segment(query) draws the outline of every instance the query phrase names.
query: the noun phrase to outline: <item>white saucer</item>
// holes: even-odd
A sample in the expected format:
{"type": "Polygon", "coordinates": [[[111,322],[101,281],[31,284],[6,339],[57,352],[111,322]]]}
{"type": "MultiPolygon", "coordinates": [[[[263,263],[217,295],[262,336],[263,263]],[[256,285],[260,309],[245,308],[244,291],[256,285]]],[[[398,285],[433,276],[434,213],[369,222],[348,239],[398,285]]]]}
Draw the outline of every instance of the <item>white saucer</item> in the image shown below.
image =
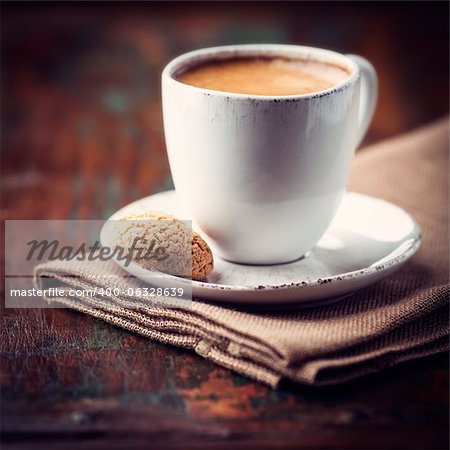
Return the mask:
{"type": "MultiPolygon", "coordinates": [[[[305,257],[292,263],[268,266],[241,265],[225,261],[215,255],[215,267],[207,282],[192,281],[192,298],[239,304],[267,305],[292,304],[307,306],[315,306],[332,301],[352,293],[390,275],[401,267],[417,250],[421,244],[420,228],[412,217],[402,209],[389,202],[357,193],[347,193],[331,225],[316,247],[305,257]]],[[[181,219],[190,219],[177,202],[175,191],[167,191],[138,200],[117,211],[110,219],[115,219],[146,210],[160,210],[174,215],[181,219]]],[[[137,265],[131,264],[126,270],[144,281],[148,278],[148,271],[137,265]]],[[[185,285],[187,280],[169,275],[161,275],[167,282],[185,285]]]]}

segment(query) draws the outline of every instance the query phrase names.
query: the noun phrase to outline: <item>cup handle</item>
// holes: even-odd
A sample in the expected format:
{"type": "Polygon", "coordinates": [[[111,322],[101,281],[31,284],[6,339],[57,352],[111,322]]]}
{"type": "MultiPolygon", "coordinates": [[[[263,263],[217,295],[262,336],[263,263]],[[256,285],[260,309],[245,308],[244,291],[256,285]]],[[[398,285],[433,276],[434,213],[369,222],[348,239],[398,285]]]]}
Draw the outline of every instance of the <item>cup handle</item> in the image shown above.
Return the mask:
{"type": "Polygon", "coordinates": [[[358,55],[349,54],[347,56],[357,64],[360,70],[361,76],[360,110],[359,117],[359,131],[356,148],[359,146],[366,133],[374,113],[377,101],[378,93],[378,83],[376,71],[372,64],[366,59],[358,55]]]}

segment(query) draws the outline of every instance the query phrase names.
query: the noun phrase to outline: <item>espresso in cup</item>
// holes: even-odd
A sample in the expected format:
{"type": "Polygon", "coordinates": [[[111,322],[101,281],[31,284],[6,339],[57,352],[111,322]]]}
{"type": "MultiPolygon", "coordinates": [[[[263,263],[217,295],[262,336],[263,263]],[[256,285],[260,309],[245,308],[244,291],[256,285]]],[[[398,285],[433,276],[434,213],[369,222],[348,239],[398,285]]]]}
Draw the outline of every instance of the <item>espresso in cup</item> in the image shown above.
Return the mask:
{"type": "Polygon", "coordinates": [[[239,94],[277,96],[306,94],[326,90],[346,80],[351,75],[349,71],[336,65],[309,60],[281,58],[260,58],[232,58],[223,60],[209,61],[202,64],[184,69],[174,76],[177,80],[190,85],[202,88],[239,94]]]}
{"type": "Polygon", "coordinates": [[[371,118],[376,100],[376,74],[369,62],[355,55],[344,55],[328,50],[309,47],[275,44],[252,44],[201,49],[177,57],[166,66],[162,74],[162,91],[164,126],[170,166],[179,203],[193,221],[203,232],[215,255],[232,262],[250,264],[274,264],[290,262],[308,253],[316,244],[331,222],[343,196],[355,148],[364,135],[371,118]]]}

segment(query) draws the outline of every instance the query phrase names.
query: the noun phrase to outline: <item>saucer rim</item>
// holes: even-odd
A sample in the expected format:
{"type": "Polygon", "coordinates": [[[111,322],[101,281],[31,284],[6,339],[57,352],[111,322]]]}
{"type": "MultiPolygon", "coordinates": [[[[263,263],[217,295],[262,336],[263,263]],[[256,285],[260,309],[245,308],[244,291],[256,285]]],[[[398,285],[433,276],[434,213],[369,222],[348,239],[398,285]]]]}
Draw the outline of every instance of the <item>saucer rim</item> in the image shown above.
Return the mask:
{"type": "MultiPolygon", "coordinates": [[[[394,207],[400,210],[410,218],[414,224],[414,228],[411,233],[409,246],[402,251],[402,253],[386,260],[383,258],[367,267],[359,268],[353,271],[347,272],[329,277],[310,280],[297,281],[287,284],[275,284],[252,286],[221,284],[205,281],[191,280],[177,276],[156,271],[154,273],[159,274],[168,279],[172,278],[180,282],[184,281],[192,284],[192,288],[222,292],[227,291],[231,291],[236,293],[253,292],[257,291],[262,292],[294,290],[327,286],[345,284],[353,280],[361,280],[372,277],[376,273],[386,273],[386,277],[393,269],[398,268],[413,256],[421,246],[422,238],[420,227],[412,215],[396,204],[378,197],[351,191],[347,191],[343,196],[355,196],[373,201],[378,201],[394,207]]],[[[175,190],[171,189],[150,195],[129,203],[116,211],[105,221],[114,220],[122,215],[121,212],[143,202],[147,199],[159,196],[165,196],[176,195],[175,190]]],[[[152,272],[132,262],[131,264],[139,271],[152,272]]],[[[119,261],[114,258],[114,262],[128,272],[127,268],[119,261]]],[[[100,240],[103,242],[103,227],[100,240]]],[[[230,262],[233,264],[239,265],[238,263],[230,262]]]]}
{"type": "MultiPolygon", "coordinates": [[[[234,291],[238,290],[261,291],[296,289],[317,286],[329,285],[336,283],[346,282],[355,278],[360,279],[371,276],[375,273],[382,271],[387,271],[392,268],[400,265],[412,257],[420,247],[422,242],[420,233],[416,238],[411,238],[410,246],[401,254],[384,261],[379,264],[375,263],[367,267],[329,277],[316,279],[308,281],[303,281],[286,284],[280,284],[253,286],[248,286],[221,284],[193,280],[193,284],[199,287],[216,289],[221,290],[230,290],[234,291]]],[[[249,267],[256,267],[251,265],[249,267]]]]}

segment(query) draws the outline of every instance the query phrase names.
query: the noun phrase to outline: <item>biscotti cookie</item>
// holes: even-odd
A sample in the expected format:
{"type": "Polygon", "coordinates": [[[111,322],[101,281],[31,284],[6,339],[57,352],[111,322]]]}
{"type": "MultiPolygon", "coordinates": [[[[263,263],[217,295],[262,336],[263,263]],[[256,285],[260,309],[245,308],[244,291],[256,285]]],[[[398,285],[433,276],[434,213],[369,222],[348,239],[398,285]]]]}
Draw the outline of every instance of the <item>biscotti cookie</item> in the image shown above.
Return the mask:
{"type": "Polygon", "coordinates": [[[116,228],[114,241],[116,245],[129,250],[133,244],[132,260],[145,268],[197,280],[205,280],[213,268],[213,255],[208,245],[199,234],[194,231],[184,222],[169,214],[155,211],[147,211],[142,213],[134,214],[121,218],[122,223],[116,228]],[[161,249],[160,256],[167,256],[159,258],[142,258],[144,254],[150,250],[155,250],[161,249]]]}

